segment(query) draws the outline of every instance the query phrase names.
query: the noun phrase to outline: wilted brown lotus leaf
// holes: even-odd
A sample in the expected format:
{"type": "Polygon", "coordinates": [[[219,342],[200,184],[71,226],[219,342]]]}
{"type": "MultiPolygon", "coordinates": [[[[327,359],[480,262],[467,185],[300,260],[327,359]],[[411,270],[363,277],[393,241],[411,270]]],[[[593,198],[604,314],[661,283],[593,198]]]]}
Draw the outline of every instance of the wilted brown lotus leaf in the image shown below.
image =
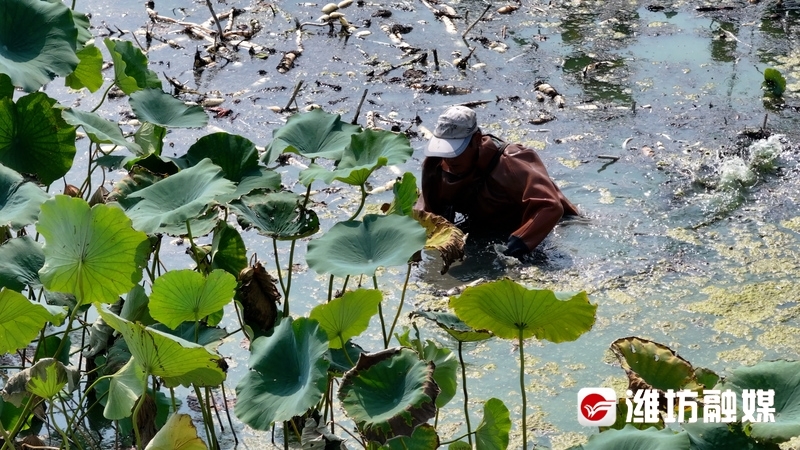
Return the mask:
{"type": "Polygon", "coordinates": [[[252,326],[255,326],[266,332],[273,328],[278,314],[277,304],[280,303],[281,296],[276,286],[275,281],[264,268],[260,262],[256,262],[253,266],[247,267],[239,273],[238,297],[241,302],[243,309],[242,313],[245,321],[252,326]]]}
{"type": "Polygon", "coordinates": [[[427,239],[424,248],[430,250],[438,250],[444,263],[441,274],[446,273],[453,262],[463,260],[466,238],[466,234],[445,218],[432,213],[414,210],[413,217],[426,229],[427,239]]]}

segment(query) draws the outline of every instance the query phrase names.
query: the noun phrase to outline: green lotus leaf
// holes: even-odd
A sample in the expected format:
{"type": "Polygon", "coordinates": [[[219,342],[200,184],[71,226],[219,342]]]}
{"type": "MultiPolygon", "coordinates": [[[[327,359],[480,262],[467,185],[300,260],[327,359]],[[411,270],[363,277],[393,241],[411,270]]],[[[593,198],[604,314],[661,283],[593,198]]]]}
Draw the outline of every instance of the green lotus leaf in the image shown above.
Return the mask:
{"type": "Polygon", "coordinates": [[[282,320],[270,337],[260,337],[252,342],[248,373],[243,377],[236,387],[237,401],[235,409],[236,416],[245,423],[258,430],[268,430],[274,422],[289,420],[293,417],[304,413],[319,402],[326,390],[328,362],[324,357],[328,348],[327,336],[316,321],[305,318],[294,319],[287,317],[282,320]]]}
{"type": "Polygon", "coordinates": [[[166,423],[156,434],[150,442],[146,445],[145,450],[208,450],[206,444],[197,434],[197,430],[190,415],[176,413],[171,416],[166,423]]]}
{"type": "Polygon", "coordinates": [[[303,450],[312,450],[316,449],[333,450],[347,450],[343,440],[329,431],[324,423],[320,427],[314,418],[309,417],[305,419],[305,425],[302,430],[301,445],[303,450]]]}
{"type": "MultiPolygon", "coordinates": [[[[54,335],[49,335],[42,339],[40,338],[37,344],[34,358],[34,362],[44,358],[53,358],[66,365],[70,364],[70,353],[71,339],[67,334],[66,339],[62,346],[62,340],[60,336],[54,335]],[[59,354],[55,354],[57,350],[59,354]]],[[[63,313],[63,309],[59,309],[59,313],[63,313]]]]}
{"type": "Polygon", "coordinates": [[[207,125],[208,117],[203,108],[199,106],[188,106],[182,101],[158,89],[144,89],[130,94],[129,102],[133,111],[140,120],[148,122],[165,127],[182,128],[199,128],[207,125]]]}
{"type": "Polygon", "coordinates": [[[414,210],[412,216],[425,228],[427,238],[425,246],[425,250],[434,250],[439,252],[444,264],[440,274],[446,273],[453,262],[463,260],[465,254],[466,234],[456,226],[445,218],[429,212],[414,210]]]}
{"type": "Polygon", "coordinates": [[[52,358],[45,358],[36,362],[29,370],[29,378],[26,384],[27,391],[36,396],[47,399],[52,399],[56,396],[67,386],[71,393],[77,386],[80,375],[77,370],[68,368],[62,363],[52,358]]]}
{"type": "Polygon", "coordinates": [[[226,378],[224,359],[218,355],[199,345],[144,326],[140,324],[127,321],[113,313],[104,306],[96,304],[96,308],[104,321],[122,335],[132,355],[147,374],[163,378],[166,387],[187,386],[193,385],[214,387],[220,385],[226,378]]]}
{"type": "MultiPolygon", "coordinates": [[[[796,436],[800,435],[800,361],[788,361],[782,360],[761,362],[753,366],[745,366],[737,368],[728,376],[723,379],[715,388],[723,391],[729,389],[735,392],[739,401],[743,402],[742,394],[744,389],[760,390],[774,390],[774,422],[745,422],[745,432],[752,438],[758,441],[777,443],[785,442],[796,436]]],[[[739,418],[742,418],[742,403],[739,403],[739,418]]]]}
{"type": "Polygon", "coordinates": [[[393,185],[394,200],[386,211],[386,214],[395,214],[409,216],[413,214],[413,207],[417,201],[418,197],[418,192],[416,184],[416,179],[413,174],[409,172],[404,172],[402,179],[393,185]]]}
{"type": "Polygon", "coordinates": [[[436,411],[435,402],[439,389],[433,379],[433,363],[422,361],[414,351],[406,348],[392,348],[380,352],[362,355],[354,368],[344,374],[338,395],[346,415],[356,422],[360,432],[369,440],[384,443],[395,436],[411,436],[416,427],[434,417],[436,411]]]}
{"type": "Polygon", "coordinates": [[[238,222],[244,229],[255,228],[260,234],[280,240],[293,240],[312,235],[319,230],[319,220],[314,210],[302,208],[302,197],[290,192],[276,192],[254,197],[250,197],[231,202],[230,207],[237,216],[238,222]]]}
{"type": "Polygon", "coordinates": [[[45,257],[45,266],[38,272],[43,285],[50,290],[70,293],[76,296],[80,304],[95,302],[106,303],[116,302],[120,294],[128,292],[142,278],[142,270],[149,255],[149,242],[145,234],[133,229],[130,221],[119,208],[98,204],[91,208],[83,199],[59,195],[43,204],[36,229],[45,239],[43,250],[45,257]]]}
{"type": "Polygon", "coordinates": [[[226,178],[235,182],[241,181],[244,175],[258,167],[258,155],[254,143],[244,137],[223,132],[218,132],[203,136],[190,147],[186,155],[182,158],[189,166],[193,166],[205,158],[209,158],[215,164],[221,167],[226,178]]]}
{"type": "Polygon", "coordinates": [[[237,184],[236,190],[232,197],[239,198],[254,191],[269,191],[276,192],[280,190],[281,186],[281,175],[278,173],[265,167],[260,167],[244,172],[241,179],[237,184]]]}
{"type": "Polygon", "coordinates": [[[464,441],[457,441],[452,443],[448,446],[448,450],[473,450],[473,447],[468,443],[464,441]]]}
{"type": "Polygon", "coordinates": [[[240,272],[247,266],[247,250],[244,242],[238,231],[231,225],[224,221],[219,221],[215,227],[210,254],[211,258],[211,269],[222,269],[234,276],[238,277],[240,272]]]}
{"type": "Polygon", "coordinates": [[[353,362],[358,360],[362,354],[366,353],[362,347],[350,341],[346,341],[344,348],[333,349],[329,349],[328,355],[328,359],[330,362],[330,371],[340,378],[344,373],[353,368],[355,364],[353,362]],[[345,355],[345,351],[348,353],[345,355]]]}
{"type": "Polygon", "coordinates": [[[150,298],[150,313],[152,317],[170,328],[174,329],[183,322],[195,322],[221,309],[232,300],[237,283],[234,276],[222,270],[214,270],[206,277],[202,274],[189,269],[169,271],[159,277],[154,281],[150,298]]]}
{"type": "MultiPolygon", "coordinates": [[[[185,220],[196,218],[214,204],[227,201],[235,188],[232,182],[224,178],[221,169],[208,159],[204,159],[200,163],[123,197],[124,194],[115,197],[132,220],[135,228],[148,233],[155,233],[171,225],[170,234],[186,234],[185,220]]],[[[200,236],[193,227],[192,231],[194,236],[200,236]]]]}
{"type": "Polygon", "coordinates": [[[96,113],[69,108],[62,112],[62,116],[66,122],[74,126],[82,126],[92,142],[99,143],[111,143],[118,146],[127,148],[135,154],[139,154],[143,152],[142,148],[134,142],[128,141],[123,135],[117,124],[101,117],[96,113]]]}
{"type": "Polygon", "coordinates": [[[73,72],[66,77],[65,84],[72,89],[78,90],[85,87],[91,92],[95,92],[103,85],[103,77],[102,73],[103,57],[101,51],[93,44],[85,47],[77,52],[76,56],[79,58],[79,63],[73,72]]]}
{"type": "Polygon", "coordinates": [[[458,317],[473,328],[490,330],[497,336],[507,339],[517,339],[521,333],[523,339],[534,337],[556,343],[575,340],[593,327],[597,305],[591,304],[585,292],[574,294],[557,294],[551,290],[541,289],[528,289],[513,281],[506,279],[466,288],[459,297],[451,297],[450,304],[458,317]]]}
{"type": "Polygon", "coordinates": [[[387,216],[373,215],[365,215],[362,221],[346,221],[335,224],[324,236],[310,241],[306,258],[307,264],[319,274],[330,273],[336,276],[343,277],[350,275],[354,276],[364,274],[372,276],[378,267],[405,266],[412,255],[421,249],[425,242],[425,230],[414,220],[405,216],[391,215],[387,216]]]}
{"type": "Polygon", "coordinates": [[[701,384],[703,388],[707,389],[711,389],[718,383],[720,379],[719,375],[711,370],[706,368],[699,367],[694,369],[694,376],[697,382],[701,384]]]}
{"type": "Polygon", "coordinates": [[[669,429],[659,430],[655,428],[648,428],[644,430],[639,430],[628,424],[623,430],[610,430],[591,436],[586,444],[574,448],[572,449],[593,450],[687,450],[691,449],[688,434],[684,432],[676,433],[669,429]]]}
{"type": "Polygon", "coordinates": [[[262,159],[265,164],[269,164],[275,161],[279,155],[285,152],[295,153],[310,158],[323,158],[339,160],[352,135],[360,131],[360,127],[340,120],[340,116],[324,112],[319,108],[306,113],[292,115],[284,126],[277,128],[273,131],[273,139],[267,147],[262,159]]]}
{"type": "Polygon", "coordinates": [[[608,429],[612,429],[621,430],[627,426],[631,425],[635,428],[642,430],[648,428],[664,429],[666,425],[661,415],[658,416],[658,422],[640,423],[629,424],[627,420],[628,414],[628,406],[623,398],[617,400],[615,412],[616,410],[616,420],[612,425],[599,427],[600,432],[604,432],[608,429]]]}
{"type": "Polygon", "coordinates": [[[335,349],[341,349],[345,342],[351,338],[359,335],[368,328],[370,319],[378,312],[378,306],[383,298],[381,292],[375,289],[358,289],[354,291],[348,291],[341,297],[332,300],[328,303],[318,305],[309,313],[309,318],[316,320],[327,334],[330,348],[335,349]]]}
{"type": "Polygon", "coordinates": [[[330,183],[334,180],[357,186],[362,185],[367,181],[372,172],[386,165],[399,164],[406,161],[413,151],[406,136],[387,131],[366,129],[360,133],[352,135],[350,144],[346,147],[339,162],[334,170],[328,170],[317,164],[312,164],[299,175],[300,182],[306,185],[317,179],[330,183]]]}
{"type": "Polygon", "coordinates": [[[79,63],[76,51],[78,32],[70,10],[63,2],[34,0],[3,0],[0,4],[0,72],[8,74],[13,83],[29,92],[35,91],[50,81],[57,75],[65,76],[71,73],[79,63]]]}
{"type": "Polygon", "coordinates": [[[227,330],[223,328],[213,327],[203,323],[197,324],[189,322],[184,322],[175,329],[171,329],[165,325],[160,323],[153,324],[151,328],[169,335],[210,348],[215,348],[228,334],[227,330]]]}
{"type": "Polygon", "coordinates": [[[66,312],[62,307],[49,306],[36,302],[30,301],[18,292],[3,288],[0,292],[0,333],[3,337],[0,341],[0,354],[10,353],[26,347],[40,332],[46,323],[50,322],[59,326],[66,316],[66,312]]]}
{"type": "Polygon", "coordinates": [[[444,407],[455,395],[457,388],[457,372],[459,367],[454,355],[449,349],[441,347],[431,340],[427,340],[424,345],[420,340],[418,333],[416,339],[409,338],[410,330],[405,326],[405,331],[402,335],[394,334],[401,345],[415,350],[420,358],[425,361],[429,361],[434,363],[434,380],[441,390],[436,399],[436,407],[440,409],[444,407]]]}
{"type": "Polygon", "coordinates": [[[147,374],[143,368],[138,363],[135,358],[130,358],[126,364],[113,375],[112,374],[108,390],[107,398],[103,413],[104,417],[110,420],[118,420],[123,419],[132,415],[132,410],[136,402],[145,391],[147,386],[147,374]]]}
{"type": "Polygon", "coordinates": [[[748,450],[779,450],[780,446],[774,443],[763,442],[759,442],[747,436],[739,423],[730,424],[724,423],[710,423],[697,422],[681,424],[688,434],[690,441],[692,450],[714,450],[725,449],[748,450]]]}
{"type": "Polygon", "coordinates": [[[777,70],[773,68],[768,68],[764,70],[764,86],[772,95],[776,97],[780,97],[785,92],[786,86],[786,81],[782,74],[777,70]]]}
{"type": "Polygon", "coordinates": [[[690,363],[678,355],[668,347],[658,343],[636,337],[628,337],[618,339],[612,343],[610,347],[628,376],[631,386],[639,386],[642,381],[653,388],[665,391],[669,389],[678,390],[685,388],[695,389],[699,387],[694,376],[694,369],[690,363]]]}
{"type": "MultiPolygon", "coordinates": [[[[0,163],[23,174],[34,174],[43,184],[48,185],[65,175],[71,168],[76,151],[75,144],[75,128],[65,122],[55,100],[40,91],[19,98],[15,105],[9,98],[0,99],[0,163]]],[[[43,4],[50,2],[36,0],[43,4]]]]}
{"type": "Polygon", "coordinates": [[[417,310],[412,313],[412,316],[419,316],[435,322],[439,327],[443,329],[454,338],[458,341],[463,342],[476,342],[488,339],[493,336],[491,332],[487,330],[476,330],[468,326],[454,314],[449,312],[425,311],[417,310]]]}
{"type": "Polygon", "coordinates": [[[427,450],[439,448],[440,443],[439,438],[435,428],[431,424],[423,423],[415,428],[411,436],[401,436],[390,439],[379,449],[383,450],[427,450]]]}
{"type": "Polygon", "coordinates": [[[78,32],[76,46],[77,50],[82,50],[93,37],[91,31],[90,32],[91,24],[88,15],[80,12],[72,11],[72,18],[78,32]]]}
{"type": "Polygon", "coordinates": [[[503,402],[496,398],[490,398],[484,405],[484,415],[482,420],[475,432],[476,450],[503,450],[507,449],[509,442],[509,434],[511,427],[511,423],[509,411],[503,402]]]}
{"type": "Polygon", "coordinates": [[[142,153],[137,156],[157,155],[161,155],[163,147],[163,140],[167,132],[166,128],[149,122],[143,122],[134,134],[134,141],[142,148],[142,153]]]}
{"type": "Polygon", "coordinates": [[[129,95],[143,89],[155,89],[160,90],[163,86],[156,73],[148,69],[148,62],[147,58],[142,51],[133,44],[133,42],[106,38],[104,42],[110,53],[114,64],[115,79],[115,83],[125,94],[129,95]]]}
{"type": "Polygon", "coordinates": [[[0,72],[0,100],[5,99],[13,99],[14,92],[15,88],[9,76],[4,73],[0,72]]]}
{"type": "Polygon", "coordinates": [[[14,230],[18,230],[36,221],[39,213],[40,205],[49,198],[48,194],[32,183],[28,182],[17,172],[4,166],[0,165],[0,226],[8,227],[14,230]]]}

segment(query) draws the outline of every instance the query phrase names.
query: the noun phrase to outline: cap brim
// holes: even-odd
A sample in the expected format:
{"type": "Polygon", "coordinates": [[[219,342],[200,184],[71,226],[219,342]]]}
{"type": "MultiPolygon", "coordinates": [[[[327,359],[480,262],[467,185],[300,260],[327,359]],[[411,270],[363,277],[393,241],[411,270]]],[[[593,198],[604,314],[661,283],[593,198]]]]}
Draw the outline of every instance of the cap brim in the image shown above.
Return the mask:
{"type": "Polygon", "coordinates": [[[425,156],[430,157],[454,158],[460,155],[466,148],[472,136],[467,136],[469,137],[454,139],[445,139],[434,137],[431,138],[424,152],[425,156]]]}

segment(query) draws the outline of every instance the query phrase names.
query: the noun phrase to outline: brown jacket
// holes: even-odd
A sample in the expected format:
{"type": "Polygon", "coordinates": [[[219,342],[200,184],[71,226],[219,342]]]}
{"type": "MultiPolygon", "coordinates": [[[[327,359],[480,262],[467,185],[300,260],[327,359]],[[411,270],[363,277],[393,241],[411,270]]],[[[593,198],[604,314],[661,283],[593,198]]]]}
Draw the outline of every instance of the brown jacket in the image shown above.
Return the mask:
{"type": "Polygon", "coordinates": [[[579,215],[577,209],[563,194],[550,178],[543,163],[535,151],[516,144],[506,144],[489,136],[483,136],[475,170],[460,178],[442,170],[440,158],[429,157],[424,160],[421,180],[422,192],[416,208],[444,216],[452,221],[456,212],[468,217],[470,231],[482,232],[491,231],[509,233],[520,238],[531,251],[546,237],[564,215],[579,215]]]}

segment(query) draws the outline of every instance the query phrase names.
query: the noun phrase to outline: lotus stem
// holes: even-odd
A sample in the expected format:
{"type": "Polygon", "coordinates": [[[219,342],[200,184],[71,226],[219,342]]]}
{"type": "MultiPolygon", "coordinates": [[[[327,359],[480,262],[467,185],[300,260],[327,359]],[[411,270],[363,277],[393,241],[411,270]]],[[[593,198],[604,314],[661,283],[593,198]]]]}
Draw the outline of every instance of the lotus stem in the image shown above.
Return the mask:
{"type": "MultiPolygon", "coordinates": [[[[380,319],[383,336],[384,346],[385,349],[388,348],[388,340],[385,325],[384,317],[382,309],[382,301],[378,303],[379,320],[380,319]]],[[[377,276],[373,274],[373,281],[374,287],[377,291],[379,289],[378,287],[377,276]]]]}
{"type": "Polygon", "coordinates": [[[403,307],[406,293],[411,271],[411,265],[409,262],[408,266],[403,287],[399,306],[398,306],[396,314],[389,330],[388,336],[392,337],[393,330],[394,330],[400,315],[403,307]]]}
{"type": "Polygon", "coordinates": [[[461,368],[462,382],[462,387],[464,399],[464,406],[465,418],[467,429],[467,434],[469,442],[470,447],[472,447],[472,436],[469,412],[468,403],[468,398],[467,381],[464,361],[462,351],[463,342],[460,339],[458,342],[458,352],[459,360],[461,368]]]}
{"type": "Polygon", "coordinates": [[[341,334],[338,336],[342,346],[342,349],[346,357],[346,358],[351,365],[351,366],[355,366],[355,364],[352,360],[346,348],[345,343],[341,334]]]}
{"type": "Polygon", "coordinates": [[[288,427],[285,421],[283,424],[284,449],[285,450],[289,450],[288,440],[288,427]]]}
{"type": "MultiPolygon", "coordinates": [[[[222,42],[225,40],[223,30],[221,26],[220,22],[214,10],[210,0],[206,0],[206,3],[209,9],[213,19],[216,24],[219,34],[219,41],[222,42]]],[[[233,20],[232,16],[229,20],[233,20]]],[[[215,41],[216,43],[216,38],[215,41]]]]}
{"type": "Polygon", "coordinates": [[[161,242],[162,242],[161,235],[158,235],[158,240],[156,243],[155,248],[153,252],[153,259],[151,267],[149,274],[151,277],[151,282],[155,281],[155,276],[158,265],[159,258],[160,254],[161,242]]]}
{"type": "Polygon", "coordinates": [[[282,276],[278,254],[277,241],[275,237],[272,238],[273,243],[274,255],[278,278],[285,298],[286,298],[286,290],[282,276]]]}
{"type": "Polygon", "coordinates": [[[356,211],[348,220],[352,220],[356,219],[361,212],[365,203],[366,197],[367,197],[367,193],[365,189],[364,184],[359,185],[361,192],[361,197],[359,205],[357,210],[356,211]]]}
{"type": "Polygon", "coordinates": [[[347,285],[350,277],[350,275],[347,275],[345,278],[342,288],[341,292],[344,293],[346,290],[347,285]]]}
{"type": "Polygon", "coordinates": [[[3,446],[1,450],[14,450],[15,448],[13,442],[24,424],[27,420],[28,415],[35,405],[33,405],[34,395],[29,396],[27,401],[20,416],[19,417],[12,430],[5,438],[3,446]]]}
{"type": "MultiPolygon", "coordinates": [[[[55,403],[50,400],[48,409],[50,414],[52,425],[63,440],[62,447],[68,450],[71,448],[70,443],[71,440],[61,428],[57,425],[57,421],[55,415],[55,403]]],[[[66,416],[66,409],[63,404],[63,398],[62,400],[62,411],[66,416]]]]}
{"type": "Polygon", "coordinates": [[[284,300],[283,316],[288,318],[290,309],[289,308],[289,298],[292,280],[293,261],[296,243],[296,240],[292,240],[290,248],[289,265],[288,263],[287,275],[286,290],[284,300]]]}
{"type": "Polygon", "coordinates": [[[470,444],[470,448],[472,447],[471,440],[472,442],[471,436],[475,433],[470,432],[470,433],[465,434],[458,437],[457,438],[442,442],[438,445],[442,446],[454,443],[459,441],[465,437],[469,439],[470,444]]]}
{"type": "Polygon", "coordinates": [[[139,449],[143,448],[142,445],[140,431],[138,425],[138,416],[145,397],[147,394],[147,386],[145,386],[144,390],[137,401],[133,412],[132,419],[133,427],[135,436],[136,444],[136,448],[139,449]]]}
{"type": "MultiPolygon", "coordinates": [[[[201,392],[198,386],[193,384],[194,391],[197,398],[202,415],[207,439],[209,442],[209,447],[214,448],[215,437],[212,439],[213,433],[213,423],[212,423],[201,392]]],[[[137,447],[137,449],[141,447],[137,447]]]]}
{"type": "Polygon", "coordinates": [[[106,89],[103,93],[99,104],[94,107],[90,112],[94,112],[98,110],[102,105],[107,97],[111,89],[116,85],[113,81],[106,89]]]}
{"type": "Polygon", "coordinates": [[[329,304],[332,299],[334,276],[335,275],[331,274],[329,279],[328,294],[327,301],[329,304]]]}
{"type": "Polygon", "coordinates": [[[174,388],[170,387],[169,390],[170,390],[170,394],[173,412],[173,413],[177,413],[178,411],[177,405],[175,397],[174,388]]]}
{"type": "MultiPolygon", "coordinates": [[[[211,411],[214,400],[209,387],[205,387],[206,400],[205,404],[209,421],[208,425],[211,432],[211,439],[213,443],[213,449],[218,450],[220,449],[219,443],[216,435],[216,431],[213,424],[213,416],[211,411]]],[[[221,428],[224,433],[224,430],[222,427],[221,420],[219,416],[215,406],[214,405],[214,410],[217,414],[217,418],[220,423],[221,428]]]]}
{"type": "Polygon", "coordinates": [[[232,423],[232,419],[230,413],[227,401],[226,394],[224,386],[224,381],[221,385],[221,387],[223,398],[223,404],[229,423],[230,428],[233,434],[234,441],[237,446],[238,444],[238,438],[232,423]]]}
{"type": "Polygon", "coordinates": [[[78,311],[82,301],[83,297],[83,289],[82,285],[81,278],[79,278],[79,288],[81,296],[81,299],[78,300],[74,308],[70,313],[66,327],[66,328],[63,334],[63,337],[60,341],[55,353],[55,355],[59,355],[69,335],[72,330],[72,324],[75,319],[77,311],[78,311]]]}
{"type": "Polygon", "coordinates": [[[523,329],[520,327],[518,330],[518,338],[520,362],[520,385],[522,404],[522,431],[523,449],[527,450],[527,430],[526,423],[527,405],[525,388],[524,365],[523,329]]]}
{"type": "Polygon", "coordinates": [[[300,441],[302,440],[301,435],[293,419],[292,419],[288,421],[291,425],[291,427],[298,441],[300,441]]]}

